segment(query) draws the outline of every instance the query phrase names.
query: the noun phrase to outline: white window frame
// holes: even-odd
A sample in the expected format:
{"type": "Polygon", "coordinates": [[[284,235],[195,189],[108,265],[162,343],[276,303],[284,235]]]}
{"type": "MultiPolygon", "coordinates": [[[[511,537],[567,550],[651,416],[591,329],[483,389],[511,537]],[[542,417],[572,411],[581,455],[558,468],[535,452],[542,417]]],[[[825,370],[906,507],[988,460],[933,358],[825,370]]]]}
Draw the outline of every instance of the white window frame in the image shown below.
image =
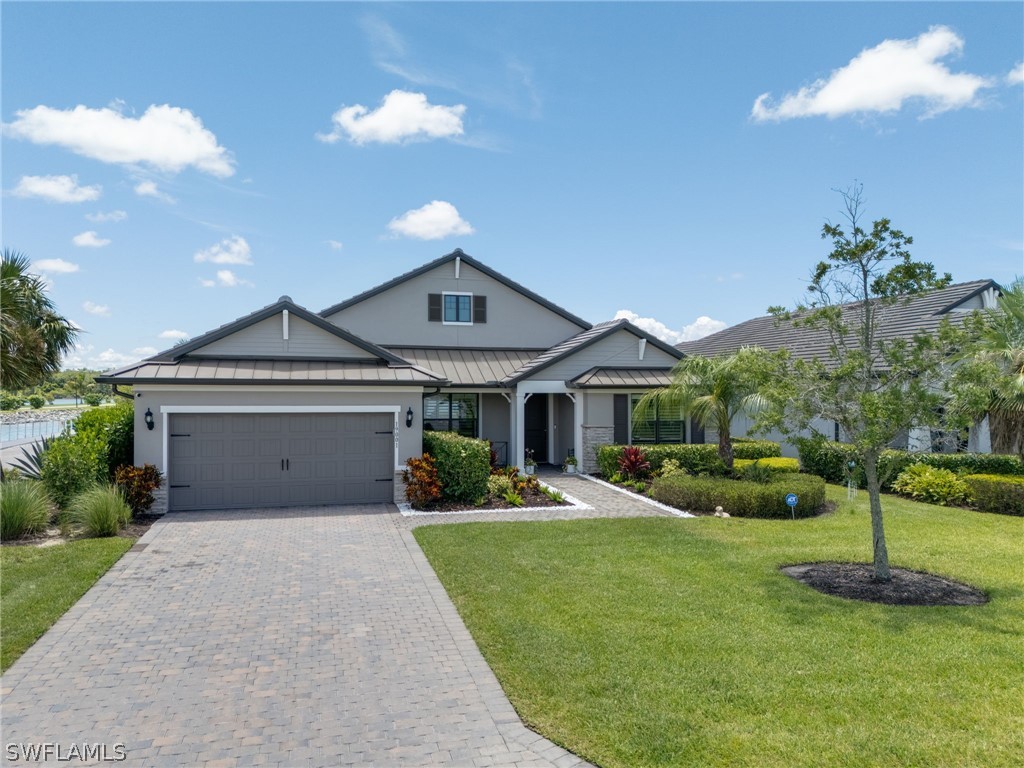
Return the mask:
{"type": "Polygon", "coordinates": [[[469,292],[456,292],[451,291],[447,292],[442,292],[442,303],[441,312],[443,325],[466,326],[472,326],[474,309],[473,304],[473,293],[469,292]],[[466,322],[458,321],[449,321],[445,319],[445,298],[449,296],[466,296],[470,297],[470,320],[466,322]]]}

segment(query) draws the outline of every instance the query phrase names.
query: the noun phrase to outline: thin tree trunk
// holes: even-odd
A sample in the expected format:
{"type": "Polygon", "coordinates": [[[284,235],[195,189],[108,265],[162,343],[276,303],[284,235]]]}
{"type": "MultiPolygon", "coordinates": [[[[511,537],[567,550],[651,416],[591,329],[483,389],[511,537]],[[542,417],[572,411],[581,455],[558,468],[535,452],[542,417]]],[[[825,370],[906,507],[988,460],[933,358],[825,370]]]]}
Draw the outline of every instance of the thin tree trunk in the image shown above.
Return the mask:
{"type": "Polygon", "coordinates": [[[878,476],[877,465],[878,455],[870,454],[863,457],[867,488],[870,505],[872,527],[874,579],[880,582],[889,582],[891,578],[884,529],[881,503],[880,498],[880,484],[878,476]]]}

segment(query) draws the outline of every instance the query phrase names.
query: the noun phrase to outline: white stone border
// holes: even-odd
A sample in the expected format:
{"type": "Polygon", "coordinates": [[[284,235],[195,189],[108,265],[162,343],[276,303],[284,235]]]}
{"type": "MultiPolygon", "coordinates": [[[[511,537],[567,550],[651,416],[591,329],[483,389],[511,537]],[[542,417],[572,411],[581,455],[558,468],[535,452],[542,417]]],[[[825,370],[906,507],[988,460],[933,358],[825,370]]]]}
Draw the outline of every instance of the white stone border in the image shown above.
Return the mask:
{"type": "Polygon", "coordinates": [[[497,509],[474,509],[455,511],[428,511],[414,510],[410,504],[406,502],[397,504],[400,513],[405,517],[420,516],[446,516],[466,514],[484,514],[507,513],[580,511],[594,510],[594,507],[546,483],[538,481],[543,488],[558,491],[570,504],[566,505],[537,507],[516,507],[497,509]]]}
{"type": "Polygon", "coordinates": [[[664,504],[649,497],[634,493],[613,484],[587,474],[579,473],[579,477],[606,487],[617,492],[628,496],[639,501],[682,518],[694,518],[698,516],[692,514],[664,504]]]}

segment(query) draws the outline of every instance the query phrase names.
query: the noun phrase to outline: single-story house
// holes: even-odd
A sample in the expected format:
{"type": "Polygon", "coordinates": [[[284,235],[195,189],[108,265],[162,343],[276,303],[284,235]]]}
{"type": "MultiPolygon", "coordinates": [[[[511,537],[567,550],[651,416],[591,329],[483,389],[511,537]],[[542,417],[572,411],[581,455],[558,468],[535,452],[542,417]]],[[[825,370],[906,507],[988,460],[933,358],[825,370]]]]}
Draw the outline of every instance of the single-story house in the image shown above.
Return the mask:
{"type": "Polygon", "coordinates": [[[315,314],[285,296],[268,306],[140,362],[101,375],[97,381],[133,387],[135,410],[135,464],[154,463],[166,476],[169,510],[225,509],[261,506],[389,501],[405,498],[400,474],[408,458],[422,454],[422,430],[450,430],[491,441],[502,462],[522,466],[528,449],[539,463],[561,464],[571,454],[585,470],[595,470],[595,446],[612,442],[705,442],[676,412],[636,426],[631,419],[632,403],[650,388],[664,386],[681,352],[623,319],[592,325],[457,249],[450,254],[315,314]]]}
{"type": "MultiPolygon", "coordinates": [[[[990,279],[954,284],[919,296],[915,296],[885,308],[879,319],[879,338],[888,342],[900,338],[909,339],[919,332],[935,332],[943,319],[961,320],[975,310],[986,310],[996,307],[1001,290],[999,285],[990,279]]],[[[697,340],[679,343],[675,346],[683,354],[709,357],[733,353],[746,346],[776,351],[785,347],[794,358],[829,362],[829,340],[826,330],[797,326],[769,315],[748,320],[697,340]]],[[[927,428],[918,428],[901,437],[894,446],[911,450],[945,452],[959,447],[927,428]]],[[[987,419],[971,430],[966,447],[971,451],[990,452],[987,419]]],[[[839,424],[822,422],[815,424],[816,431],[838,440],[843,439],[839,424]]],[[[752,418],[739,416],[733,426],[734,435],[741,436],[748,434],[753,422],[752,418]]],[[[781,434],[770,434],[767,438],[783,442],[783,453],[796,456],[795,446],[786,444],[781,434]]],[[[842,305],[847,313],[857,312],[856,303],[842,305]]]]}

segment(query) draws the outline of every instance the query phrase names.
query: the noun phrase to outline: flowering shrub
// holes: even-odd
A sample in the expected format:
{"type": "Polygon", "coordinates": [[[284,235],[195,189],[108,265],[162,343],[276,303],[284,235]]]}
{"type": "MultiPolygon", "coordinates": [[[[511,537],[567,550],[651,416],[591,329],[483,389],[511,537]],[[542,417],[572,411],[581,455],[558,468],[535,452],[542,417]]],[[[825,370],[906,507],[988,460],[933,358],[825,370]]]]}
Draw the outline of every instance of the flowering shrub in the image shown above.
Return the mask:
{"type": "Polygon", "coordinates": [[[442,494],[442,489],[440,484],[435,459],[428,453],[424,453],[421,458],[409,458],[406,463],[407,467],[403,472],[403,480],[406,486],[406,497],[413,507],[421,509],[440,499],[442,494]]]}

